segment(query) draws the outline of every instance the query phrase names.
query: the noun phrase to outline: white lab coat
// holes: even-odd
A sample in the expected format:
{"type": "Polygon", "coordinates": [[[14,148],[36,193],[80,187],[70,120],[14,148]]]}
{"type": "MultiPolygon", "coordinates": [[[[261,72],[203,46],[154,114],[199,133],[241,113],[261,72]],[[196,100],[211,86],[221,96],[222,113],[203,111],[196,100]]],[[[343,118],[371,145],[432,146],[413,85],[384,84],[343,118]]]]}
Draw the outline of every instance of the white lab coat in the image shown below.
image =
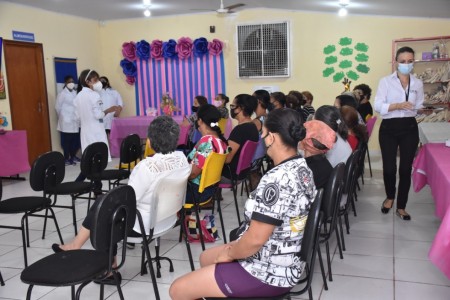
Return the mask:
{"type": "MultiPolygon", "coordinates": [[[[103,123],[103,119],[105,115],[103,111],[103,105],[98,93],[84,86],[83,88],[74,100],[76,115],[80,122],[81,128],[80,136],[81,140],[81,148],[83,152],[88,145],[97,142],[103,142],[108,145],[107,137],[103,123]]],[[[111,159],[108,146],[108,161],[111,161],[111,159]]]]}
{"type": "MultiPolygon", "coordinates": [[[[109,89],[102,89],[100,92],[100,96],[103,103],[103,109],[107,109],[112,106],[119,106],[123,107],[123,102],[121,97],[119,93],[115,90],[111,88],[107,88],[109,89]]],[[[107,129],[111,129],[112,121],[114,118],[114,112],[112,112],[107,114],[104,118],[104,128],[107,129]]]]}
{"type": "Polygon", "coordinates": [[[74,100],[77,94],[74,90],[70,91],[66,86],[58,95],[56,100],[55,109],[57,113],[58,119],[57,130],[61,132],[68,133],[78,133],[79,129],[79,125],[77,115],[76,117],[75,111],[74,100]]]}

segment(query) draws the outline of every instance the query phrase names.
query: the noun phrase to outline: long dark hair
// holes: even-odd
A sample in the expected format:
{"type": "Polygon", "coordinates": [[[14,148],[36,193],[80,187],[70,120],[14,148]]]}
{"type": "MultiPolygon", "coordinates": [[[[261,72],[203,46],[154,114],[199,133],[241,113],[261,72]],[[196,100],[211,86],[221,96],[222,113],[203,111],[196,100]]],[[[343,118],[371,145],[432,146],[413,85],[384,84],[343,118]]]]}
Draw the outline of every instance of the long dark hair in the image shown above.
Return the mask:
{"type": "Polygon", "coordinates": [[[82,89],[84,87],[89,87],[87,83],[87,81],[91,80],[92,78],[99,77],[99,74],[94,70],[90,69],[86,69],[81,72],[79,77],[77,89],[77,93],[79,93],[82,89]]]}
{"type": "Polygon", "coordinates": [[[201,106],[200,106],[197,112],[197,117],[202,120],[205,125],[209,127],[217,133],[220,139],[228,145],[227,141],[223,135],[219,126],[217,125],[211,126],[212,123],[218,123],[221,117],[219,110],[214,106],[210,104],[206,104],[201,106]]]}
{"type": "Polygon", "coordinates": [[[348,134],[348,128],[344,121],[341,117],[339,110],[335,107],[330,105],[323,105],[317,109],[314,115],[314,119],[322,121],[325,123],[336,132],[345,140],[347,140],[348,134]]]}
{"type": "Polygon", "coordinates": [[[284,145],[297,149],[298,142],[304,139],[306,135],[306,130],[303,125],[302,120],[300,113],[292,109],[286,108],[272,110],[268,115],[264,123],[264,127],[270,132],[279,134],[284,145]]]}
{"type": "Polygon", "coordinates": [[[350,106],[344,106],[340,108],[340,111],[341,115],[345,122],[348,128],[353,131],[354,135],[358,138],[359,141],[367,142],[368,140],[368,135],[366,126],[359,123],[358,113],[357,110],[350,106]]]}
{"type": "Polygon", "coordinates": [[[256,109],[258,102],[256,98],[248,94],[240,94],[235,97],[235,100],[236,98],[235,104],[242,109],[243,112],[245,116],[251,116],[254,112],[256,109]]]}

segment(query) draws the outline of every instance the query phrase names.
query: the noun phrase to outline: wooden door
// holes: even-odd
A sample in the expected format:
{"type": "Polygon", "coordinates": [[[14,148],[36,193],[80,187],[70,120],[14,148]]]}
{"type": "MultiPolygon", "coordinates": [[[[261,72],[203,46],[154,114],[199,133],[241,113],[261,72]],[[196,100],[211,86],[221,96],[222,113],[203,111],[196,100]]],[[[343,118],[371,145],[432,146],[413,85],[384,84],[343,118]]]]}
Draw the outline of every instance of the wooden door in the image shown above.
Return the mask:
{"type": "Polygon", "coordinates": [[[40,155],[51,150],[49,119],[47,95],[42,44],[4,40],[4,51],[6,71],[11,112],[12,126],[13,130],[27,130],[28,154],[30,165],[40,155]]]}

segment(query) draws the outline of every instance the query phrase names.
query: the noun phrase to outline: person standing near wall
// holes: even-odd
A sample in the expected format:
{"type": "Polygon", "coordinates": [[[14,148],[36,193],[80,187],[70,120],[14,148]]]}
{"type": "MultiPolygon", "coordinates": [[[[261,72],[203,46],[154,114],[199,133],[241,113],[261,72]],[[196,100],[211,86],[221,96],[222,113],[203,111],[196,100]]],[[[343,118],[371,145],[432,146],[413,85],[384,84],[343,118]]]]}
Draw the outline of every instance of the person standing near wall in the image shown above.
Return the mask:
{"type": "Polygon", "coordinates": [[[120,94],[116,90],[112,88],[107,77],[103,76],[99,79],[102,84],[102,90],[99,92],[104,108],[108,108],[113,106],[117,107],[116,111],[106,114],[103,120],[104,127],[108,136],[110,132],[113,119],[119,116],[123,108],[123,102],[120,94]]]}
{"type": "Polygon", "coordinates": [[[74,100],[77,94],[74,89],[75,86],[73,77],[69,75],[64,78],[65,84],[62,91],[58,95],[56,100],[55,109],[57,113],[58,119],[57,129],[60,133],[61,139],[61,144],[63,151],[66,165],[76,165],[76,162],[80,161],[76,154],[79,148],[79,142],[80,138],[79,129],[79,124],[75,112],[74,100]]]}
{"type": "Polygon", "coordinates": [[[375,99],[375,109],[381,116],[383,120],[380,126],[379,137],[379,141],[382,155],[383,167],[383,176],[387,198],[383,202],[381,209],[382,213],[387,214],[392,207],[395,198],[396,190],[397,156],[398,149],[400,154],[399,173],[399,180],[397,196],[397,207],[396,214],[403,220],[411,220],[411,216],[405,211],[411,180],[412,163],[419,143],[418,128],[415,117],[418,109],[421,109],[424,101],[423,83],[411,74],[414,62],[414,50],[409,47],[403,47],[397,50],[395,58],[395,63],[396,71],[392,74],[381,79],[378,88],[375,99]]]}

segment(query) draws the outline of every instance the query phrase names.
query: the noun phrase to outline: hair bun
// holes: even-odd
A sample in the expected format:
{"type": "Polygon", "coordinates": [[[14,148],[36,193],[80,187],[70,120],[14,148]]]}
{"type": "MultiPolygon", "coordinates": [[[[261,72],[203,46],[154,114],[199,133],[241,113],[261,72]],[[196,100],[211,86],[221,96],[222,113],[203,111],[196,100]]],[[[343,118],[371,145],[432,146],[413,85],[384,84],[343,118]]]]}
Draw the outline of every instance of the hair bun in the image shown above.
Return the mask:
{"type": "Polygon", "coordinates": [[[304,139],[306,135],[306,130],[303,125],[301,125],[293,123],[290,127],[289,125],[289,133],[292,138],[295,142],[298,142],[304,139]]]}

